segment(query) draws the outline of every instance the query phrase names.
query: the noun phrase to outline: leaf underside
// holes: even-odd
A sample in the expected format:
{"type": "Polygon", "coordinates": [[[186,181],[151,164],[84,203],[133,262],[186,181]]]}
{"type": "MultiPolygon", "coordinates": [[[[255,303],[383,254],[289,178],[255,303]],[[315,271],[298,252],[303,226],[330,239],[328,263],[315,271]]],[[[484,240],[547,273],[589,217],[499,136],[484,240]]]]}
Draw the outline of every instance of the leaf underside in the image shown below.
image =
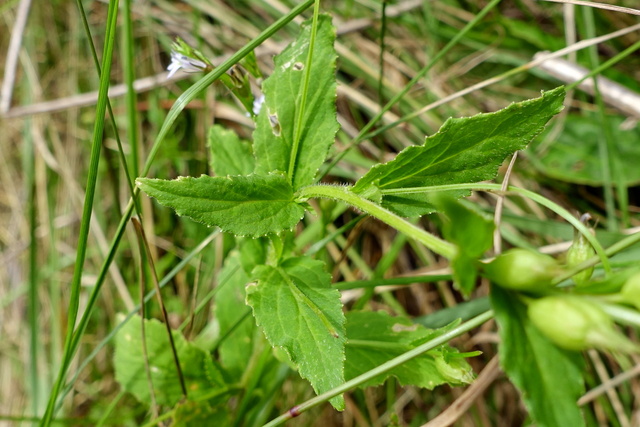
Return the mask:
{"type": "MultiPolygon", "coordinates": [[[[348,312],[347,317],[347,330],[348,340],[346,349],[345,377],[351,379],[388,361],[447,331],[447,327],[437,330],[430,330],[401,317],[391,317],[386,312],[348,312]]],[[[456,357],[457,350],[445,345],[429,351],[387,372],[373,378],[360,386],[361,388],[379,385],[391,376],[395,376],[402,385],[411,385],[431,389],[441,384],[460,385],[470,383],[473,379],[472,369],[463,357],[456,357]]]]}

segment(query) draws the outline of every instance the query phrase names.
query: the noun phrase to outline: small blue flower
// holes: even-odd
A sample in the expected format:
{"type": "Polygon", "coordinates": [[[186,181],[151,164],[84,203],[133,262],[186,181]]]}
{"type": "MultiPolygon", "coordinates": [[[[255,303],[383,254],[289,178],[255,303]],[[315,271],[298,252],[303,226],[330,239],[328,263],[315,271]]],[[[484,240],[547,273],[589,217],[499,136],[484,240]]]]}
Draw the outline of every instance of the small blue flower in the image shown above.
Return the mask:
{"type": "Polygon", "coordinates": [[[179,69],[183,69],[183,71],[188,72],[201,72],[207,70],[208,64],[198,59],[196,59],[180,53],[174,50],[171,54],[171,58],[172,60],[167,69],[169,72],[167,79],[171,78],[179,69]]]}

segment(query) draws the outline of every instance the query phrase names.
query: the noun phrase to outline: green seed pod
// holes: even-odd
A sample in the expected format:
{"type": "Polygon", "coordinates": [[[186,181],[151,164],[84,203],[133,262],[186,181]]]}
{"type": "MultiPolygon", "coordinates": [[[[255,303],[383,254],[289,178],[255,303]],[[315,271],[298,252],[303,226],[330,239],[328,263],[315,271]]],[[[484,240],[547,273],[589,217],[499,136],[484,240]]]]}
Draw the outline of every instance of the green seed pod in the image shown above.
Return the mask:
{"type": "Polygon", "coordinates": [[[625,302],[634,306],[640,311],[640,273],[636,273],[629,277],[621,289],[621,294],[625,302]]]}
{"type": "Polygon", "coordinates": [[[504,252],[489,263],[484,265],[483,269],[486,277],[495,283],[505,288],[523,291],[530,291],[543,290],[550,287],[552,279],[560,273],[561,269],[558,263],[553,257],[530,250],[518,248],[514,248],[504,252]]]}
{"type": "MultiPolygon", "coordinates": [[[[567,267],[573,267],[580,264],[595,255],[595,251],[592,246],[587,240],[583,234],[576,231],[574,234],[573,242],[566,255],[567,267]]],[[[576,285],[580,287],[586,285],[589,281],[593,273],[594,268],[590,267],[576,274],[572,277],[576,285]]],[[[581,217],[581,222],[586,223],[590,217],[587,213],[581,217]]],[[[589,230],[593,233],[593,228],[589,230]]]]}
{"type": "Polygon", "coordinates": [[[613,321],[607,313],[595,303],[584,298],[570,295],[544,297],[530,302],[528,308],[528,315],[532,323],[546,336],[558,346],[565,349],[579,351],[589,348],[595,348],[631,352],[637,351],[638,347],[615,329],[613,321]]]}

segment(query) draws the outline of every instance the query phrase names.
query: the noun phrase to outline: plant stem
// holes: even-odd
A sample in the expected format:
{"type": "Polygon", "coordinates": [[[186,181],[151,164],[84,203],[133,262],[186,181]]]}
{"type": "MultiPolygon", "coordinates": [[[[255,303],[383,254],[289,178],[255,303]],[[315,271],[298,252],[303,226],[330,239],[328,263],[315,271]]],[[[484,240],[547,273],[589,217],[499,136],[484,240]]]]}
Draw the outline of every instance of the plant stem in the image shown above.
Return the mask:
{"type": "Polygon", "coordinates": [[[611,304],[604,302],[598,302],[602,309],[608,314],[614,318],[616,322],[626,324],[637,328],[640,327],[640,312],[632,308],[626,307],[616,304],[611,304]]]}
{"type": "Polygon", "coordinates": [[[435,236],[419,228],[397,215],[373,202],[361,196],[350,191],[350,187],[342,187],[323,185],[315,185],[303,188],[298,192],[298,196],[303,199],[315,197],[322,197],[342,201],[384,222],[410,237],[420,242],[434,252],[446,258],[451,259],[455,256],[457,251],[454,245],[435,236]]]}
{"type": "Polygon", "coordinates": [[[67,330],[61,366],[54,384],[41,425],[49,426],[53,418],[55,406],[58,394],[64,382],[66,372],[74,353],[72,346],[74,331],[80,304],[81,279],[84,268],[93,203],[95,194],[104,127],[104,120],[108,98],[108,90],[110,82],[110,74],[117,19],[118,0],[109,3],[102,68],[100,79],[99,96],[96,108],[96,121],[94,126],[84,204],[79,233],[74,272],[70,287],[70,294],[67,321],[67,330]]]}
{"type": "MultiPolygon", "coordinates": [[[[607,273],[611,272],[611,266],[605,250],[596,238],[591,233],[588,228],[569,212],[558,204],[532,191],[517,187],[509,186],[507,189],[507,193],[511,192],[530,199],[548,208],[562,217],[576,228],[594,248],[604,268],[607,273]]],[[[483,183],[465,183],[463,184],[456,184],[427,187],[419,187],[382,190],[382,194],[407,194],[455,190],[467,190],[496,192],[503,193],[501,184],[483,183]]]]}
{"type": "Polygon", "coordinates": [[[441,345],[446,343],[452,339],[463,334],[480,325],[492,318],[493,312],[489,310],[461,325],[405,353],[384,363],[376,368],[346,382],[340,386],[333,389],[292,408],[287,412],[265,425],[264,427],[272,427],[280,425],[286,421],[340,394],[350,390],[364,383],[377,376],[389,371],[426,352],[441,345]]]}

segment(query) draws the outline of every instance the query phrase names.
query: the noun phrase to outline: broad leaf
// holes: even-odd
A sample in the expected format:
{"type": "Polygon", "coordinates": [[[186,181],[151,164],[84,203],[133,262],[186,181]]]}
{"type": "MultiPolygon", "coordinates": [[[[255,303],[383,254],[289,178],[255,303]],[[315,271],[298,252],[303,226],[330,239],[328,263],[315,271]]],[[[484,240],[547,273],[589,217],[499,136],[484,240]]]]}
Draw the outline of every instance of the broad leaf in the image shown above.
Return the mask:
{"type": "Polygon", "coordinates": [[[443,234],[447,241],[455,244],[457,248],[456,254],[450,263],[453,271],[455,285],[465,296],[469,296],[471,292],[475,287],[477,276],[477,260],[491,247],[494,228],[493,220],[473,205],[456,200],[446,194],[438,194],[433,201],[438,210],[446,215],[443,226],[443,234]]]}
{"type": "MultiPolygon", "coordinates": [[[[430,330],[403,317],[391,317],[386,312],[348,312],[347,317],[347,336],[345,375],[347,379],[351,379],[388,361],[447,331],[447,327],[437,330],[430,330]]],[[[396,376],[402,385],[411,385],[431,389],[442,384],[458,385],[470,383],[473,379],[472,369],[456,349],[443,345],[414,358],[403,364],[364,383],[360,387],[381,385],[389,376],[396,376]]]]}
{"type": "MultiPolygon", "coordinates": [[[[397,155],[395,159],[387,163],[375,166],[355,184],[353,191],[362,194],[375,194],[381,191],[407,188],[424,187],[461,183],[471,183],[492,179],[496,176],[498,168],[507,156],[526,147],[529,142],[542,131],[547,121],[561,110],[565,92],[563,87],[543,93],[542,97],[513,104],[502,110],[492,113],[481,114],[468,118],[448,119],[437,133],[427,138],[424,145],[408,147],[397,155]]],[[[435,211],[434,207],[426,201],[423,195],[390,195],[383,195],[382,205],[402,215],[411,215],[422,214],[435,211]]],[[[459,191],[453,194],[457,197],[468,195],[468,191],[459,191]]]]}
{"type": "Polygon", "coordinates": [[[210,150],[210,159],[211,167],[217,176],[238,175],[248,175],[254,172],[255,165],[255,160],[253,156],[253,150],[250,142],[240,139],[234,131],[226,129],[219,125],[215,125],[210,128],[207,141],[207,144],[210,150]]]}
{"type": "Polygon", "coordinates": [[[493,286],[491,292],[491,300],[501,339],[499,348],[501,367],[517,388],[521,391],[523,399],[536,425],[552,427],[557,426],[584,426],[585,422],[577,403],[578,398],[584,393],[583,375],[583,361],[580,353],[559,349],[540,333],[528,319],[526,307],[516,295],[497,286],[493,286]]]}
{"type": "Polygon", "coordinates": [[[139,178],[136,182],[141,189],[164,205],[175,209],[178,214],[186,216],[210,226],[219,226],[223,231],[242,236],[259,236],[292,228],[300,221],[304,214],[305,208],[294,200],[292,188],[284,177],[279,175],[260,175],[217,177],[203,175],[199,177],[181,177],[173,181],[154,179],[139,178]]]}
{"type": "Polygon", "coordinates": [[[291,171],[292,182],[294,189],[314,183],[318,169],[322,165],[333,142],[339,126],[336,119],[336,93],[335,70],[336,53],[333,47],[335,32],[330,16],[320,15],[310,71],[308,91],[306,98],[302,99],[302,90],[308,54],[311,31],[311,21],[305,22],[297,39],[280,54],[274,58],[275,66],[273,74],[265,80],[262,87],[265,97],[265,101],[258,116],[254,136],[254,148],[257,160],[256,172],[265,173],[277,171],[286,174],[291,171]],[[296,132],[297,112],[301,107],[305,105],[302,121],[298,151],[292,163],[291,154],[296,132]]]}
{"type": "MultiPolygon", "coordinates": [[[[114,362],[116,379],[125,391],[132,393],[139,401],[150,404],[151,400],[148,380],[146,375],[141,333],[141,317],[135,316],[120,330],[116,337],[114,362]]],[[[156,320],[145,320],[145,331],[148,360],[156,401],[160,405],[174,406],[183,396],[165,325],[156,320]]],[[[214,390],[226,388],[220,368],[215,365],[210,355],[196,346],[190,343],[178,332],[172,332],[181,368],[185,381],[189,399],[196,399],[210,393],[214,390]]]]}
{"type": "MultiPolygon", "coordinates": [[[[330,275],[325,271],[323,262],[304,257],[286,259],[278,268],[267,265],[259,266],[253,271],[258,282],[247,286],[247,303],[253,308],[254,316],[271,344],[282,349],[297,368],[301,376],[309,380],[317,394],[330,390],[344,382],[344,348],[346,337],[344,325],[345,321],[339,292],[330,286],[330,275]]],[[[342,395],[331,399],[332,406],[340,410],[345,409],[342,395]]]]}

